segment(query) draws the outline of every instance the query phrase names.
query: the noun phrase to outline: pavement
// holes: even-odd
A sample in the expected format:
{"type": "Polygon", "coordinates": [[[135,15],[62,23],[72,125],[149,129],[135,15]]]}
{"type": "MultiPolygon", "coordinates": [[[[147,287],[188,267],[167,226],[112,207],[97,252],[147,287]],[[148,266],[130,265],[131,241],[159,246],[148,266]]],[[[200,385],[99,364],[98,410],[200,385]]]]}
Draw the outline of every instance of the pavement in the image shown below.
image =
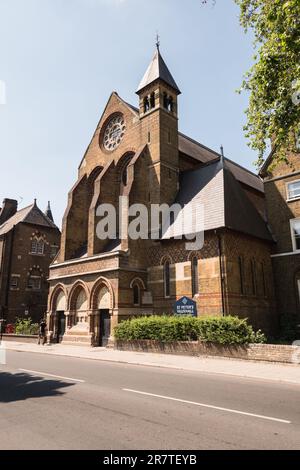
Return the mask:
{"type": "Polygon", "coordinates": [[[241,377],[290,383],[300,385],[300,365],[259,362],[224,358],[180,356],[163,354],[123,351],[107,348],[95,348],[57,344],[40,346],[36,344],[28,343],[6,342],[3,341],[2,344],[6,350],[76,358],[144,366],[182,370],[214,374],[218,374],[241,377]]]}
{"type": "MultiPolygon", "coordinates": [[[[212,361],[208,359],[166,357],[164,367],[149,367],[150,361],[146,365],[128,364],[117,362],[117,351],[91,351],[84,353],[104,357],[114,357],[114,362],[66,356],[55,354],[55,348],[51,354],[20,351],[6,350],[6,364],[0,365],[0,450],[107,450],[107,456],[114,450],[174,450],[178,449],[189,450],[300,449],[300,409],[299,384],[287,383],[193,370],[185,370],[178,368],[190,366],[196,361],[212,370],[212,361]],[[174,366],[176,360],[183,362],[174,366]]],[[[144,356],[131,353],[127,360],[145,361],[144,356]]],[[[215,364],[232,365],[232,361],[218,360],[215,364]]],[[[78,357],[79,351],[72,353],[78,357]]]]}

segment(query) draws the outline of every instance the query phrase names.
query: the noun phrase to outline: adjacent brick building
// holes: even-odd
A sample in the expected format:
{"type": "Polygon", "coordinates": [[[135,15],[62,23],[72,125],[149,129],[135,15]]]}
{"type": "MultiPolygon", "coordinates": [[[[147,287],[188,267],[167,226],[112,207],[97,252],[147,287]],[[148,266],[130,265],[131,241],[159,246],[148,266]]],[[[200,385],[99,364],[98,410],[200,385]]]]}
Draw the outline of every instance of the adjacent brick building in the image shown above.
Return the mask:
{"type": "Polygon", "coordinates": [[[264,180],[265,192],[267,207],[268,219],[272,233],[276,242],[273,247],[272,254],[272,260],[277,304],[279,316],[287,316],[286,321],[296,324],[300,324],[300,158],[299,153],[291,152],[287,152],[285,160],[275,161],[276,154],[274,149],[262,168],[260,175],[264,180]]]}
{"type": "Polygon", "coordinates": [[[5,198],[0,214],[0,318],[5,319],[7,323],[14,323],[17,317],[30,317],[35,321],[39,321],[45,314],[47,310],[47,300],[49,288],[48,279],[50,264],[58,252],[60,241],[60,232],[53,221],[50,204],[44,214],[35,203],[18,211],[17,201],[5,198]]]}
{"type": "Polygon", "coordinates": [[[180,92],[158,49],[138,89],[139,107],[135,109],[113,91],[78,170],[78,179],[69,194],[68,205],[64,216],[60,252],[50,268],[50,291],[48,303],[48,322],[50,334],[54,340],[99,345],[106,345],[116,323],[133,316],[160,313],[172,313],[174,302],[184,295],[194,298],[198,306],[198,315],[236,315],[249,318],[254,325],[268,331],[276,328],[277,320],[274,297],[271,257],[274,241],[265,220],[265,202],[263,184],[257,176],[178,131],[178,99],[180,92]],[[119,196],[126,196],[131,204],[142,203],[149,209],[154,204],[193,204],[194,211],[203,204],[205,238],[204,247],[196,251],[186,249],[186,240],[175,239],[171,236],[174,219],[164,232],[160,226],[160,240],[133,240],[123,233],[121,223],[116,223],[116,240],[100,240],[96,230],[101,217],[97,209],[103,203],[114,205],[117,215],[127,210],[119,208],[119,196]]]}

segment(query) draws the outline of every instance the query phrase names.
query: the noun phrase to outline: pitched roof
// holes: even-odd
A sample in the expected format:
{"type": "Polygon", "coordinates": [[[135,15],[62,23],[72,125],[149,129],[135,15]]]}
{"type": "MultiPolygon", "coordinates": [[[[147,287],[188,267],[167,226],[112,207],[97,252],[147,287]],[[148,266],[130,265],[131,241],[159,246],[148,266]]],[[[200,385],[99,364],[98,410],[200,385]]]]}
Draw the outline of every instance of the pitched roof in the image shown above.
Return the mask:
{"type": "Polygon", "coordinates": [[[25,223],[58,229],[58,227],[39,209],[35,203],[20,210],[13,216],[9,219],[2,225],[0,227],[0,236],[5,234],[12,230],[14,226],[18,225],[20,223],[25,223]]]}
{"type": "MultiPolygon", "coordinates": [[[[179,151],[184,154],[202,163],[209,163],[215,161],[219,161],[221,155],[218,153],[200,143],[181,133],[179,133],[179,151]]],[[[263,183],[260,178],[256,174],[245,168],[233,161],[227,158],[225,158],[226,163],[228,167],[232,172],[237,179],[237,180],[246,185],[251,187],[260,192],[264,192],[264,188],[263,183]]]]}
{"type": "MultiPolygon", "coordinates": [[[[247,196],[243,189],[231,170],[226,161],[222,164],[219,160],[200,168],[184,172],[181,178],[180,189],[175,202],[191,211],[189,215],[190,220],[196,215],[203,224],[201,228],[205,231],[213,230],[221,228],[226,228],[241,232],[264,240],[273,241],[272,236],[267,225],[255,207],[247,196]],[[200,207],[202,206],[204,210],[203,216],[201,216],[200,207]]],[[[188,235],[194,232],[184,231],[185,227],[182,227],[183,213],[181,213],[166,230],[162,238],[168,239],[177,235],[188,235]]]]}
{"type": "Polygon", "coordinates": [[[181,93],[174,79],[162,57],[160,53],[159,48],[157,48],[156,52],[137,90],[137,94],[143,89],[154,82],[159,79],[163,81],[172,88],[179,94],[181,93]]]}

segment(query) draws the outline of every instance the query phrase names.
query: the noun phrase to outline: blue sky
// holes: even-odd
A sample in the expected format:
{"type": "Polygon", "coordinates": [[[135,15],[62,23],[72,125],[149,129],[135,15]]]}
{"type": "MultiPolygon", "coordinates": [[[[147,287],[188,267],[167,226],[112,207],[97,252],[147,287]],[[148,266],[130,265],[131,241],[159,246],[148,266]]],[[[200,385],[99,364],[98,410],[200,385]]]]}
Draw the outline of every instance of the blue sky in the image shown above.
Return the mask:
{"type": "Polygon", "coordinates": [[[160,33],[162,54],[182,92],[180,99],[180,130],[216,150],[223,144],[226,156],[253,170],[252,162],[256,159],[255,153],[248,148],[243,132],[248,95],[234,92],[241,84],[243,75],[252,63],[253,50],[251,34],[245,35],[239,24],[238,9],[233,0],[217,0],[215,6],[202,6],[199,0],[0,0],[0,79],[6,83],[6,105],[0,105],[0,199],[7,197],[18,199],[22,206],[30,204],[36,196],[42,210],[51,199],[54,216],[59,227],[66,205],[68,192],[77,178],[77,169],[111,91],[115,90],[127,101],[137,105],[136,89],[154,53],[156,30],[160,33]]]}

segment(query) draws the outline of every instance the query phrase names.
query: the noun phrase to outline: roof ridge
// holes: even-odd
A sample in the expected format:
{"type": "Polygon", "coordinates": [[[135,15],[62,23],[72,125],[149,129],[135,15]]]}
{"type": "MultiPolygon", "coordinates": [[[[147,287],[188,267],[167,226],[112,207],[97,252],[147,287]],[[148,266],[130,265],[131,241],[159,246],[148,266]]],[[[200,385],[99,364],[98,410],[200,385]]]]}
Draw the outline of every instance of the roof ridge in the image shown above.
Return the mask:
{"type": "Polygon", "coordinates": [[[260,179],[260,178],[259,174],[257,174],[253,172],[247,168],[236,162],[226,157],[224,157],[225,159],[226,160],[245,171],[259,179],[260,179]]]}
{"type": "Polygon", "coordinates": [[[197,145],[217,155],[218,156],[220,156],[220,154],[214,150],[207,146],[203,144],[191,137],[179,131],[178,134],[192,142],[197,145]]]}
{"type": "Polygon", "coordinates": [[[0,229],[6,225],[10,220],[16,216],[21,214],[23,212],[34,206],[34,204],[30,204],[32,205],[29,205],[16,211],[15,214],[14,214],[10,217],[1,225],[0,224],[0,229]]]}
{"type": "MultiPolygon", "coordinates": [[[[219,157],[221,157],[221,153],[217,152],[209,147],[194,139],[181,132],[177,132],[180,133],[178,134],[189,140],[197,145],[210,151],[215,154],[219,157]]],[[[239,167],[245,171],[246,171],[256,177],[259,178],[259,174],[257,174],[247,168],[236,162],[226,157],[224,157],[224,159],[239,167]]]]}

